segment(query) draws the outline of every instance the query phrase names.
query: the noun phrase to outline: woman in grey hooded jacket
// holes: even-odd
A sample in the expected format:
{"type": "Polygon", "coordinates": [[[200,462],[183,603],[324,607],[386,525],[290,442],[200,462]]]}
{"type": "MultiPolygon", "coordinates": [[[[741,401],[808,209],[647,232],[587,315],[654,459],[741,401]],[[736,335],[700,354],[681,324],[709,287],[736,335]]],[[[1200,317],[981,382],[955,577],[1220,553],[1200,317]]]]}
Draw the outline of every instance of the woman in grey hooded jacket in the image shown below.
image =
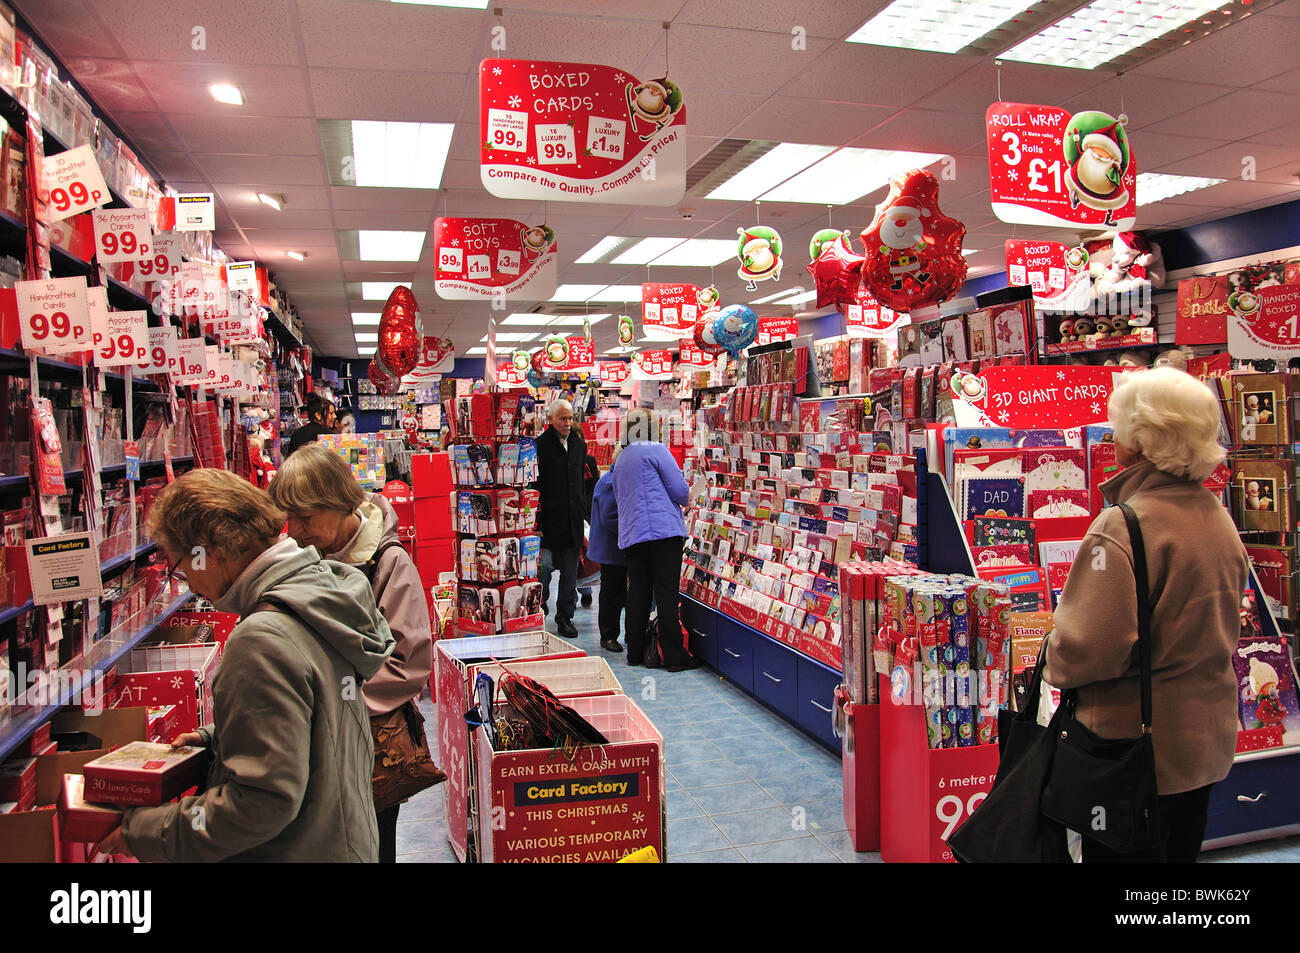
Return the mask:
{"type": "Polygon", "coordinates": [[[373,746],[361,685],[382,667],[395,645],[389,627],[376,607],[365,575],[351,568],[323,561],[313,549],[302,549],[291,539],[277,540],[285,518],[264,493],[228,471],[205,468],[187,473],[160,493],[148,513],[147,530],[192,589],[242,618],[227,640],[222,661],[213,679],[214,724],[182,739],[211,748],[213,758],[204,793],[160,806],[127,810],[121,827],[100,846],[108,852],[133,854],[143,861],[269,861],[376,862],[378,839],[371,789],[373,746]]]}

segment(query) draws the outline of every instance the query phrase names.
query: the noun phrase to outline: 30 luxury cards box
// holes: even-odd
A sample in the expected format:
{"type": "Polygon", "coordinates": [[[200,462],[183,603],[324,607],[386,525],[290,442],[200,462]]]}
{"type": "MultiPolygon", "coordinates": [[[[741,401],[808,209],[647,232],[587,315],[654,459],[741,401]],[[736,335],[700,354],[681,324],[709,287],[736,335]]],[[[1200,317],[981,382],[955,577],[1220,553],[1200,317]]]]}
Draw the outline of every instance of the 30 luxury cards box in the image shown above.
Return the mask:
{"type": "Polygon", "coordinates": [[[83,772],[85,778],[84,797],[90,802],[132,805],[160,805],[203,782],[207,765],[207,749],[192,747],[172,748],[168,745],[137,741],[125,745],[84,765],[83,772]]]}

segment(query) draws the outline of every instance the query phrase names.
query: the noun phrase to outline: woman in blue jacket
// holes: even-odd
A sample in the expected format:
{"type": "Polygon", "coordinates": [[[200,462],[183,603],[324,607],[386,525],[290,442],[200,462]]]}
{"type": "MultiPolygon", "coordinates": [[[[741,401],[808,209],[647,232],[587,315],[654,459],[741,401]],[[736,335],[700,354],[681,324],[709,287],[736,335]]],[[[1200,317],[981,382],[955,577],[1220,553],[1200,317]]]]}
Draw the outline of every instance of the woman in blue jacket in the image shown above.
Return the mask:
{"type": "Polygon", "coordinates": [[[689,500],[689,488],[669,449],[657,440],[649,412],[634,409],[625,417],[625,446],[612,473],[618,513],[618,544],[626,555],[628,580],[626,628],[629,665],[641,664],[645,650],[652,589],[658,611],[659,655],[670,672],[698,665],[685,650],[680,636],[679,593],[683,543],[687,532],[682,510],[689,500]]]}
{"type": "MultiPolygon", "coordinates": [[[[587,556],[601,565],[598,619],[601,647],[607,651],[621,653],[623,648],[619,641],[622,614],[626,604],[627,592],[627,560],[618,543],[618,512],[613,481],[612,463],[611,469],[599,478],[594,487],[590,509],[587,556]]],[[[616,448],[613,459],[616,463],[620,455],[620,450],[616,448]]]]}

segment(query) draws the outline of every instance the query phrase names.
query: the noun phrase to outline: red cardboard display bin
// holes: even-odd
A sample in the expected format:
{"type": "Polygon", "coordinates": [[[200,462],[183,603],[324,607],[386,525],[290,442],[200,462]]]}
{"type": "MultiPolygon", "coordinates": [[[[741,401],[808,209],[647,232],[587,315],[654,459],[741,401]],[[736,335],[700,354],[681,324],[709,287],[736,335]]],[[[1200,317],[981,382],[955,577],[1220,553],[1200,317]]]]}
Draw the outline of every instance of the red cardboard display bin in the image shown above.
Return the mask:
{"type": "Polygon", "coordinates": [[[485,727],[476,729],[475,747],[483,808],[478,815],[478,848],[483,862],[613,863],[642,848],[653,847],[666,860],[663,739],[646,715],[625,694],[569,698],[567,703],[609,739],[609,744],[580,748],[569,757],[548,748],[498,752],[492,749],[485,727]]]}
{"type": "Polygon", "coordinates": [[[842,737],[842,763],[845,822],[856,852],[879,851],[881,846],[880,761],[880,704],[869,705],[850,703],[845,705],[845,731],[842,737]]]}
{"type": "Polygon", "coordinates": [[[445,452],[434,453],[412,454],[411,461],[412,490],[417,499],[433,497],[445,498],[454,488],[449,454],[445,452]]]}
{"type": "Polygon", "coordinates": [[[494,659],[508,662],[525,659],[586,657],[584,650],[549,633],[540,630],[489,636],[441,639],[434,644],[433,676],[436,680],[436,699],[439,733],[437,762],[448,778],[443,785],[449,842],[460,861],[478,859],[471,837],[470,815],[474,800],[474,762],[470,755],[470,730],[463,717],[473,704],[472,695],[474,682],[480,668],[494,659]]]}
{"type": "Polygon", "coordinates": [[[955,862],[946,840],[987,796],[998,768],[998,745],[992,744],[962,748],[934,749],[928,748],[923,706],[912,704],[895,704],[886,677],[881,675],[880,732],[879,762],[884,766],[880,780],[880,849],[884,862],[955,862]]]}
{"type": "Polygon", "coordinates": [[[137,648],[119,663],[119,675],[116,687],[120,690],[121,703],[128,706],[147,707],[177,706],[173,737],[187,731],[193,731],[212,721],[212,678],[219,660],[221,647],[216,642],[190,645],[156,645],[137,648]]]}

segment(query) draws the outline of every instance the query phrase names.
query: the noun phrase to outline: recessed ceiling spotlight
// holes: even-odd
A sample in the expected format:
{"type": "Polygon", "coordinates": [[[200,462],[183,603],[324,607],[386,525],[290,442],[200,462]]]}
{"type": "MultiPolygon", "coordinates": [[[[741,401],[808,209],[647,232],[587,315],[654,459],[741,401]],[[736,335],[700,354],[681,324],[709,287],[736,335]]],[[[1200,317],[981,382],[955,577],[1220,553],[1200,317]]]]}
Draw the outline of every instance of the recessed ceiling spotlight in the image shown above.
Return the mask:
{"type": "Polygon", "coordinates": [[[260,203],[269,207],[277,211],[281,211],[284,203],[284,196],[280,194],[275,194],[259,192],[255,194],[260,203]]]}
{"type": "Polygon", "coordinates": [[[244,106],[246,101],[242,88],[233,84],[215,83],[209,86],[210,93],[216,101],[225,104],[237,106],[244,106]]]}
{"type": "Polygon", "coordinates": [[[300,262],[304,261],[307,256],[307,253],[302,251],[286,251],[286,255],[290,258],[300,262]]]}

